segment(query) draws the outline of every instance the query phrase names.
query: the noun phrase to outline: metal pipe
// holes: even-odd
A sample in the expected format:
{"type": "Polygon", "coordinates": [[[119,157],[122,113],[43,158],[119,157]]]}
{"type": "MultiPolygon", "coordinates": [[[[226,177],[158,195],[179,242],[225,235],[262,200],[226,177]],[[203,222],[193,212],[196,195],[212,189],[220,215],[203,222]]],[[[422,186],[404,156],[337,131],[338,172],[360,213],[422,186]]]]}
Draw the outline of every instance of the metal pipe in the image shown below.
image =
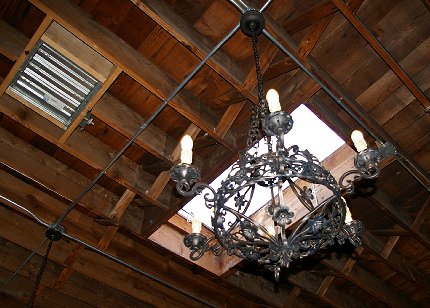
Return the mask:
{"type": "MultiPolygon", "coordinates": [[[[178,288],[169,282],[163,280],[143,270],[138,267],[131,264],[121,259],[83,241],[76,237],[70,235],[63,231],[61,234],[65,237],[83,245],[88,248],[99,254],[112,260],[113,261],[139,273],[155,281],[179,292],[185,295],[194,299],[199,302],[214,308],[216,306],[214,304],[207,301],[196,296],[185,290],[178,288]]],[[[36,214],[15,202],[1,195],[0,194],[0,199],[4,200],[10,205],[15,208],[23,211],[28,214],[38,223],[45,227],[51,226],[51,224],[46,223],[36,215],[36,214]]],[[[23,264],[21,264],[12,276],[2,288],[3,290],[10,282],[19,272],[26,263],[32,258],[48,239],[45,239],[41,245],[29,256],[23,264]]]]}
{"type": "Polygon", "coordinates": [[[226,0],[235,7],[239,12],[243,13],[250,9],[248,5],[242,1],[240,0],[234,1],[236,0],[226,0]]]}
{"type": "Polygon", "coordinates": [[[22,269],[36,254],[41,248],[48,240],[47,238],[27,257],[27,258],[15,271],[2,287],[2,288],[0,289],[5,290],[9,284],[19,273],[22,269]]]}
{"type": "MultiPolygon", "coordinates": [[[[240,0],[226,0],[235,7],[238,11],[242,13],[242,14],[251,9],[244,1],[240,0]]],[[[259,11],[260,13],[264,12],[273,0],[268,0],[260,9],[259,11]]]]}
{"type": "Polygon", "coordinates": [[[83,245],[87,248],[90,249],[99,254],[110,259],[115,262],[122,265],[143,275],[151,279],[164,285],[177,291],[198,301],[202,303],[211,307],[216,307],[214,304],[207,301],[192,294],[185,290],[176,287],[172,284],[161,279],[123,260],[102,250],[83,241],[66,233],[63,233],[63,236],[74,241],[83,245]]]}
{"type": "Polygon", "coordinates": [[[240,24],[239,24],[234,28],[215,46],[187,76],[167,98],[163,102],[157,109],[138,129],[129,140],[115,156],[97,176],[79,195],[75,200],[68,205],[68,207],[55,223],[54,226],[58,226],[74,208],[78,203],[96,184],[105,173],[134,142],[138,137],[151,123],[161,112],[167,105],[188,83],[200,70],[213,55],[236,33],[240,28],[240,24]]]}

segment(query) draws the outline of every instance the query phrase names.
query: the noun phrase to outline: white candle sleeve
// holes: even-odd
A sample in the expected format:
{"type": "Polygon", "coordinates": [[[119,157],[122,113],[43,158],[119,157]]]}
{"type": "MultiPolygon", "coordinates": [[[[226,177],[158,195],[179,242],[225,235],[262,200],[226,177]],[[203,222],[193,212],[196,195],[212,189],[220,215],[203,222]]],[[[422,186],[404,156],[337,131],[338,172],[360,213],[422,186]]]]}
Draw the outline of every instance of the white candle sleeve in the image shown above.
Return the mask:
{"type": "Polygon", "coordinates": [[[192,223],[192,233],[201,233],[202,225],[201,221],[195,218],[193,218],[192,223]]]}
{"type": "Polygon", "coordinates": [[[351,138],[354,144],[354,145],[358,152],[361,152],[367,149],[367,144],[361,132],[357,130],[354,130],[351,135],[351,138]]]}
{"type": "Polygon", "coordinates": [[[266,97],[266,101],[267,99],[269,109],[271,113],[282,110],[281,109],[281,107],[279,99],[279,95],[277,91],[273,89],[271,89],[267,92],[266,97]]]}
{"type": "Polygon", "coordinates": [[[190,164],[192,163],[192,154],[193,142],[192,138],[188,135],[185,135],[181,140],[181,150],[180,159],[181,163],[190,164]]]}

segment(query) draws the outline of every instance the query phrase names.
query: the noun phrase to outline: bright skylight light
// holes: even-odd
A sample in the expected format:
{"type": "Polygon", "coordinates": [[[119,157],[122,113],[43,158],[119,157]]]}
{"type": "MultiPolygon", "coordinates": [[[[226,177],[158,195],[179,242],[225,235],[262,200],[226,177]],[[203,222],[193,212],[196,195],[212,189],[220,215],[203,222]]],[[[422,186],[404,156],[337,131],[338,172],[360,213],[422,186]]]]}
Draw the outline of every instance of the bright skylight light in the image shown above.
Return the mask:
{"type": "MultiPolygon", "coordinates": [[[[301,150],[307,149],[321,161],[327,157],[343,145],[344,141],[340,138],[313,113],[305,105],[301,105],[291,113],[294,123],[292,130],[285,136],[285,146],[298,145],[301,150]]],[[[212,229],[210,219],[212,213],[205,205],[203,197],[205,190],[202,195],[196,196],[179,211],[179,214],[191,221],[193,215],[197,215],[202,222],[208,227],[212,229]]],[[[263,193],[267,190],[257,185],[254,195],[252,204],[246,214],[250,215],[259,209],[270,199],[270,195],[263,193]]],[[[215,189],[220,188],[221,181],[225,179],[230,171],[230,166],[218,177],[210,184],[215,189]]],[[[262,148],[265,149],[264,143],[262,148]]]]}

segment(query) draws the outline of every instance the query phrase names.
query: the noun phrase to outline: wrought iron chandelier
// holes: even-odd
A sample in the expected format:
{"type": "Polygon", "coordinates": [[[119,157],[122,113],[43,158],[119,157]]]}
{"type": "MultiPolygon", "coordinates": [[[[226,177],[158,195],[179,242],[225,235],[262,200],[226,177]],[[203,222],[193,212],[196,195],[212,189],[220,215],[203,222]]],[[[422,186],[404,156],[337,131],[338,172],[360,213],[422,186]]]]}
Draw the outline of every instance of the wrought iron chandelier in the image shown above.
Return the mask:
{"type": "Polygon", "coordinates": [[[193,232],[184,238],[184,244],[191,250],[190,259],[197,260],[209,249],[217,256],[223,252],[262,264],[273,272],[277,281],[282,267],[288,267],[292,260],[311,255],[324,248],[337,242],[341,244],[348,240],[357,247],[361,244],[360,235],[365,231],[362,222],[353,219],[342,195],[353,193],[355,181],[376,178],[380,171],[377,163],[382,159],[379,149],[367,149],[367,145],[360,132],[354,130],[352,138],[358,152],[354,162],[355,168],[342,175],[338,182],[333,177],[308,150],[300,150],[298,146],[285,147],[284,142],[285,135],[290,131],[293,125],[293,118],[281,109],[277,92],[270,89],[265,100],[264,94],[257,42],[257,37],[264,28],[264,18],[260,12],[252,10],[243,14],[241,20],[241,29],[244,34],[251,37],[257,74],[258,104],[253,105],[247,142],[247,147],[217,190],[205,183],[199,182],[200,176],[198,169],[192,165],[192,139],[186,135],[181,142],[182,146],[181,162],[171,169],[171,177],[175,181],[178,192],[184,196],[192,196],[202,193],[206,188],[210,191],[204,195],[205,205],[213,211],[212,223],[214,236],[208,238],[200,232],[202,223],[193,220],[193,232]],[[271,199],[265,206],[265,211],[271,219],[271,225],[264,225],[252,219],[247,213],[252,202],[257,184],[270,191],[271,199]],[[283,193],[284,183],[288,185],[308,213],[302,218],[297,220],[294,212],[284,200],[283,193]],[[321,185],[328,193],[328,197],[319,203],[311,188],[314,185],[321,185]],[[262,138],[268,151],[262,154],[258,154],[257,146],[262,138]],[[299,187],[299,182],[308,184],[299,187]]]}

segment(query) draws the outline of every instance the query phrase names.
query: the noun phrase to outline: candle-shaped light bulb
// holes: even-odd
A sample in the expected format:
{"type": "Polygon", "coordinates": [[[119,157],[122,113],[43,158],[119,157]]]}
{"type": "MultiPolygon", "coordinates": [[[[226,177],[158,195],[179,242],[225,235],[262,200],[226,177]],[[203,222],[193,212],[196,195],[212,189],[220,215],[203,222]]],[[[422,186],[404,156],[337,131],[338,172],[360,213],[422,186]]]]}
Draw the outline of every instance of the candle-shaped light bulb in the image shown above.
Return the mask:
{"type": "Polygon", "coordinates": [[[357,130],[354,130],[351,135],[351,138],[358,152],[361,152],[367,149],[367,144],[361,132],[357,130]]]}
{"type": "Polygon", "coordinates": [[[181,163],[190,164],[192,163],[192,154],[193,142],[192,138],[188,135],[186,135],[182,137],[181,142],[181,153],[180,157],[181,163]]]}
{"type": "Polygon", "coordinates": [[[195,216],[193,216],[192,223],[192,233],[201,233],[202,225],[202,224],[199,218],[195,216]]]}
{"type": "Polygon", "coordinates": [[[267,99],[269,109],[271,113],[282,110],[281,109],[281,107],[279,99],[279,95],[277,91],[273,89],[271,89],[267,92],[266,97],[266,101],[267,99]]]}
{"type": "Polygon", "coordinates": [[[353,219],[350,211],[348,207],[349,206],[345,206],[346,208],[345,223],[346,224],[347,224],[353,221],[353,219]]]}
{"type": "Polygon", "coordinates": [[[272,236],[275,236],[276,234],[276,232],[273,226],[272,227],[271,225],[267,227],[267,229],[268,233],[272,236]]]}

